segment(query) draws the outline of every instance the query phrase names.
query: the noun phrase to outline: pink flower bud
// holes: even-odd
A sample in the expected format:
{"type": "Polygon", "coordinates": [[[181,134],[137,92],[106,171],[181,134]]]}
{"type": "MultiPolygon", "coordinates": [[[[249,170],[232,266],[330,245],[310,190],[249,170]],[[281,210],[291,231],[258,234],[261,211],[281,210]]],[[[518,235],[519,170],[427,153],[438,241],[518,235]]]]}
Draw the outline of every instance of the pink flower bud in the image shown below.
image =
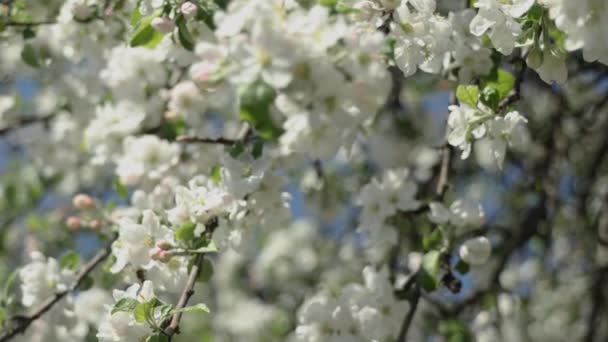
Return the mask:
{"type": "Polygon", "coordinates": [[[67,226],[69,230],[74,231],[78,230],[81,226],[81,221],[80,217],[75,216],[71,216],[67,218],[66,223],[67,226]]]}
{"type": "Polygon", "coordinates": [[[101,221],[99,219],[95,219],[91,221],[90,221],[89,225],[92,230],[98,230],[101,226],[101,221]]]}
{"type": "Polygon", "coordinates": [[[166,17],[155,17],[151,22],[151,26],[157,31],[163,34],[167,34],[172,32],[175,26],[173,21],[170,19],[166,17]]]}
{"type": "Polygon", "coordinates": [[[156,243],[156,247],[157,247],[162,250],[166,250],[164,251],[171,249],[173,246],[168,241],[164,240],[161,240],[156,243]]]}
{"type": "Polygon", "coordinates": [[[193,3],[188,1],[189,2],[185,2],[181,5],[180,10],[183,15],[185,19],[189,20],[193,18],[197,15],[198,11],[198,7],[194,4],[193,3]]]}
{"type": "Polygon", "coordinates": [[[171,257],[171,255],[169,251],[163,250],[158,247],[155,247],[150,250],[149,255],[152,260],[154,260],[162,262],[168,262],[171,257]]]}
{"type": "Polygon", "coordinates": [[[92,197],[85,194],[79,194],[75,196],[74,197],[72,201],[74,207],[78,209],[83,210],[92,208],[95,204],[95,200],[92,197]]]}

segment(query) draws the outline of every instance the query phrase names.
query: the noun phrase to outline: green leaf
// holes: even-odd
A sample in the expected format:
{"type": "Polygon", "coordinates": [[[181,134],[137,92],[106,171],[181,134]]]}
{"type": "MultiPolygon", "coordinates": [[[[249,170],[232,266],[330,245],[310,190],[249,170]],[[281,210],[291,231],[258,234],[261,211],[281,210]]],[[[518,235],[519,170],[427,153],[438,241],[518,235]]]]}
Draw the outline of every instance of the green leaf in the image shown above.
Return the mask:
{"type": "Polygon", "coordinates": [[[474,340],[473,337],[466,324],[456,319],[449,319],[445,321],[442,321],[439,325],[439,331],[445,338],[447,342],[469,342],[474,340]]]}
{"type": "Polygon", "coordinates": [[[23,49],[21,53],[21,57],[24,62],[28,65],[37,69],[40,65],[38,54],[34,48],[31,44],[27,43],[28,44],[25,44],[23,49]]]}
{"type": "Polygon", "coordinates": [[[196,18],[197,21],[203,21],[211,30],[215,30],[216,26],[213,18],[214,16],[214,11],[211,9],[209,4],[201,4],[203,5],[198,5],[198,10],[196,18]]]}
{"type": "Polygon", "coordinates": [[[539,4],[535,4],[528,10],[527,15],[528,19],[535,21],[539,21],[543,15],[544,11],[544,7],[539,4]]]}
{"type": "Polygon", "coordinates": [[[116,177],[114,181],[114,189],[119,196],[120,197],[126,200],[128,197],[128,189],[126,185],[122,184],[122,183],[118,177],[116,177]]]}
{"type": "Polygon", "coordinates": [[[232,145],[229,150],[229,154],[231,157],[236,159],[237,158],[244,152],[245,148],[242,142],[238,141],[232,145]]]}
{"type": "Polygon", "coordinates": [[[439,251],[431,251],[426,253],[423,257],[422,263],[422,267],[418,273],[418,280],[423,289],[428,292],[434,291],[438,287],[439,281],[438,275],[439,271],[440,257],[441,255],[439,251]]]}
{"type": "Polygon", "coordinates": [[[22,35],[23,33],[23,39],[25,40],[34,38],[36,36],[36,32],[30,27],[29,26],[24,29],[22,35]]]}
{"type": "Polygon", "coordinates": [[[487,78],[483,79],[483,85],[486,87],[490,87],[495,89],[498,93],[499,101],[503,100],[510,92],[513,88],[516,80],[514,76],[506,70],[500,68],[494,70],[487,78]]]}
{"type": "Polygon", "coordinates": [[[191,222],[187,222],[189,223],[186,223],[181,226],[176,230],[175,235],[176,240],[181,241],[190,241],[194,239],[194,231],[196,227],[196,224],[191,222]]]}
{"type": "Polygon", "coordinates": [[[183,312],[181,313],[199,312],[210,313],[210,311],[208,307],[204,304],[200,303],[195,305],[186,307],[180,309],[176,309],[172,310],[172,313],[176,313],[183,312]]]}
{"type": "Polygon", "coordinates": [[[163,138],[167,140],[174,141],[177,136],[184,134],[187,129],[187,126],[184,120],[180,118],[176,118],[168,122],[164,122],[159,128],[158,135],[163,138]]]}
{"type": "Polygon", "coordinates": [[[201,270],[198,279],[198,281],[204,282],[208,282],[210,280],[214,273],[214,268],[213,264],[210,260],[204,259],[201,265],[201,270]]]}
{"type": "Polygon", "coordinates": [[[90,276],[87,275],[82,281],[79,286],[79,290],[81,291],[85,291],[88,290],[93,287],[94,283],[94,279],[90,276]]]}
{"type": "Polygon", "coordinates": [[[218,184],[221,180],[221,167],[216,165],[217,166],[213,166],[210,173],[210,178],[214,183],[218,184]]]}
{"type": "Polygon", "coordinates": [[[197,253],[200,254],[217,252],[218,251],[217,247],[213,241],[211,241],[207,246],[198,248],[194,250],[190,251],[193,253],[197,253]]]}
{"type": "Polygon", "coordinates": [[[160,333],[162,334],[158,334],[152,335],[147,337],[146,342],[169,342],[170,340],[170,339],[167,335],[160,333]]]}
{"type": "Polygon", "coordinates": [[[256,159],[257,159],[262,156],[264,147],[264,142],[263,140],[259,140],[255,142],[255,143],[252,150],[252,156],[256,159]]]}
{"type": "Polygon", "coordinates": [[[319,4],[322,6],[331,7],[333,7],[337,4],[337,0],[319,0],[319,4]]]}
{"type": "Polygon", "coordinates": [[[278,126],[274,122],[271,115],[270,108],[276,96],[276,92],[271,86],[260,80],[254,82],[241,88],[240,93],[240,118],[251,124],[262,138],[270,140],[275,140],[282,134],[283,130],[278,126]]]}
{"type": "Polygon", "coordinates": [[[458,272],[463,275],[469,272],[470,268],[470,267],[467,263],[462,260],[458,260],[460,261],[456,264],[455,269],[458,272]]]}
{"type": "Polygon", "coordinates": [[[427,251],[439,248],[443,241],[443,237],[440,229],[434,229],[433,231],[423,237],[423,247],[425,251],[427,251]]]}
{"type": "Polygon", "coordinates": [[[161,15],[162,11],[158,10],[151,15],[141,19],[139,23],[135,28],[134,32],[130,41],[130,47],[143,46],[152,48],[157,45],[162,39],[164,35],[154,29],[151,25],[152,20],[157,17],[161,15]]]}
{"type": "Polygon", "coordinates": [[[75,269],[79,262],[80,258],[78,254],[73,251],[69,251],[61,257],[59,261],[61,267],[64,268],[71,269],[71,270],[75,269]]]}
{"type": "Polygon", "coordinates": [[[169,318],[172,314],[172,312],[173,306],[169,304],[162,304],[157,307],[158,316],[157,320],[162,322],[169,318]]]}
{"type": "Polygon", "coordinates": [[[117,312],[130,312],[134,310],[135,308],[139,303],[136,299],[132,298],[122,298],[114,305],[111,311],[111,315],[117,312]]]}
{"type": "Polygon", "coordinates": [[[154,319],[154,310],[160,303],[155,297],[149,301],[142,303],[138,303],[134,309],[133,312],[134,317],[137,322],[144,322],[149,321],[154,319]]]}
{"type": "Polygon", "coordinates": [[[9,298],[13,287],[16,281],[20,269],[18,268],[17,268],[9,275],[4,285],[3,297],[4,301],[8,301],[9,298]]]}
{"type": "Polygon", "coordinates": [[[479,96],[479,90],[478,86],[474,85],[466,85],[468,86],[459,85],[456,92],[456,96],[458,100],[461,104],[465,104],[472,108],[476,108],[479,96]]]}
{"type": "Polygon", "coordinates": [[[495,88],[491,87],[485,87],[482,92],[480,99],[483,104],[495,110],[497,109],[500,102],[500,97],[499,93],[495,88]]]}
{"type": "Polygon", "coordinates": [[[140,21],[142,17],[140,12],[139,10],[139,6],[134,6],[134,8],[131,13],[131,15],[130,22],[132,26],[136,26],[140,21]]]}
{"type": "Polygon", "coordinates": [[[190,51],[194,51],[194,40],[188,28],[185,20],[183,16],[179,15],[176,19],[176,25],[178,29],[178,38],[182,46],[186,49],[190,51]]]}

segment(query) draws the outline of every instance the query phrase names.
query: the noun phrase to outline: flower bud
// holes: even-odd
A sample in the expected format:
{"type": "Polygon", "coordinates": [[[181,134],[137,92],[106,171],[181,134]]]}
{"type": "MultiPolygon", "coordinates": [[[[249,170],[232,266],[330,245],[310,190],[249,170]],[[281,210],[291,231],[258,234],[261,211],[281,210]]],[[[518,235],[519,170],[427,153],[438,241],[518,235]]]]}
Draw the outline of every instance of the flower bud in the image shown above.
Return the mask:
{"type": "Polygon", "coordinates": [[[94,219],[89,222],[89,225],[92,230],[98,230],[101,226],[101,221],[98,219],[94,219]]]}
{"type": "Polygon", "coordinates": [[[71,11],[73,15],[76,20],[86,20],[90,18],[93,12],[91,7],[84,3],[76,3],[72,6],[71,11]]]}
{"type": "Polygon", "coordinates": [[[95,204],[95,200],[90,196],[85,194],[79,194],[75,196],[74,195],[72,202],[73,206],[78,209],[83,210],[92,208],[95,204]]]}
{"type": "Polygon", "coordinates": [[[171,255],[169,251],[163,250],[158,247],[155,247],[150,250],[149,255],[152,260],[154,260],[162,262],[168,262],[171,257],[171,255]]]}
{"type": "Polygon", "coordinates": [[[78,230],[81,226],[81,221],[80,217],[76,216],[71,216],[67,218],[66,223],[67,226],[69,230],[74,231],[78,230]]]}
{"type": "Polygon", "coordinates": [[[459,251],[460,258],[468,264],[473,265],[480,265],[486,262],[490,255],[492,247],[490,241],[486,237],[482,236],[480,237],[472,238],[463,243],[460,248],[459,251]]]}
{"type": "Polygon", "coordinates": [[[164,251],[171,249],[173,246],[168,241],[164,240],[161,240],[156,243],[156,247],[157,247],[162,250],[166,250],[164,251]]]}
{"type": "Polygon", "coordinates": [[[198,11],[198,7],[194,4],[192,2],[186,1],[188,2],[185,2],[181,5],[180,10],[186,20],[189,20],[193,18],[197,15],[198,11]]]}
{"type": "Polygon", "coordinates": [[[172,32],[175,26],[173,21],[170,19],[166,17],[155,17],[151,22],[151,26],[157,31],[163,34],[167,34],[172,32]]]}

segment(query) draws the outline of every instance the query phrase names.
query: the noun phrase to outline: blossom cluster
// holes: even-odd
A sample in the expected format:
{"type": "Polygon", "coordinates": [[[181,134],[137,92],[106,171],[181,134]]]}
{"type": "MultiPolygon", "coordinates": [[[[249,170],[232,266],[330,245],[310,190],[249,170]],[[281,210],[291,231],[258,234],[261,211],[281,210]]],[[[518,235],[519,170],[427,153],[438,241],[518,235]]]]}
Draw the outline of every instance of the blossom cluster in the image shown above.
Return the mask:
{"type": "MultiPolygon", "coordinates": [[[[83,265],[71,255],[60,261],[36,251],[19,271],[20,307],[30,313],[48,298],[65,291],[65,297],[31,325],[23,339],[33,341],[81,341],[94,336],[101,341],[154,341],[172,338],[183,313],[210,311],[203,301],[213,307],[204,327],[216,329],[221,340],[263,340],[282,317],[291,317],[280,337],[296,341],[396,341],[412,303],[399,294],[395,279],[406,275],[417,282],[414,291],[434,292],[465,268],[482,266],[492,258],[493,239],[482,230],[488,219],[481,202],[447,183],[428,194],[434,168],[448,175],[450,149],[457,149],[464,164],[473,152],[479,166],[502,171],[510,153],[519,153],[529,140],[527,109],[518,107],[521,77],[532,68],[545,83],[567,82],[567,53],[582,50],[584,61],[608,64],[605,34],[608,8],[602,0],[477,0],[461,9],[446,11],[439,0],[269,0],[195,1],[151,0],[129,1],[69,0],[57,3],[57,17],[42,29],[2,26],[10,20],[0,11],[0,32],[17,33],[0,42],[0,74],[12,69],[39,82],[31,101],[38,112],[27,131],[14,134],[43,175],[57,183],[55,191],[74,198],[66,225],[74,235],[86,230],[110,245],[103,283],[84,290],[83,265]],[[374,161],[372,139],[383,135],[382,119],[410,95],[395,85],[422,77],[444,80],[455,96],[445,110],[446,142],[439,149],[424,138],[396,153],[414,157],[388,165],[374,161]],[[320,197],[319,212],[338,219],[330,225],[324,216],[317,222],[293,219],[304,204],[303,194],[320,197]],[[230,282],[234,278],[245,279],[255,296],[230,282]],[[79,195],[112,185],[113,194],[79,195]],[[404,236],[414,231],[415,244],[403,244],[404,236]],[[330,212],[336,200],[346,214],[330,212]],[[193,292],[207,297],[187,304],[193,292]],[[340,232],[342,221],[354,227],[340,232]],[[216,268],[213,280],[205,278],[216,268]],[[352,267],[341,265],[346,258],[352,267]],[[348,241],[338,248],[340,238],[348,241]]],[[[0,128],[20,122],[20,115],[29,109],[16,95],[0,94],[0,128]]],[[[474,321],[482,341],[492,335],[490,314],[481,312],[474,321]]]]}

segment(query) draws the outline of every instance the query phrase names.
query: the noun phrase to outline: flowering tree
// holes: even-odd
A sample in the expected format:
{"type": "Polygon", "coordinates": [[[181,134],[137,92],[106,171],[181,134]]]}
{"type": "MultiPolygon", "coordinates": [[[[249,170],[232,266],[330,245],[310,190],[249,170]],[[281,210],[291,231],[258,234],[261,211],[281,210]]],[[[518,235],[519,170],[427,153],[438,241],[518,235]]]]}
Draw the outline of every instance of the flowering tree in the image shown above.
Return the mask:
{"type": "Polygon", "coordinates": [[[608,2],[599,0],[7,0],[0,1],[0,281],[0,341],[377,341],[606,341],[608,337],[608,157],[608,2]]]}

